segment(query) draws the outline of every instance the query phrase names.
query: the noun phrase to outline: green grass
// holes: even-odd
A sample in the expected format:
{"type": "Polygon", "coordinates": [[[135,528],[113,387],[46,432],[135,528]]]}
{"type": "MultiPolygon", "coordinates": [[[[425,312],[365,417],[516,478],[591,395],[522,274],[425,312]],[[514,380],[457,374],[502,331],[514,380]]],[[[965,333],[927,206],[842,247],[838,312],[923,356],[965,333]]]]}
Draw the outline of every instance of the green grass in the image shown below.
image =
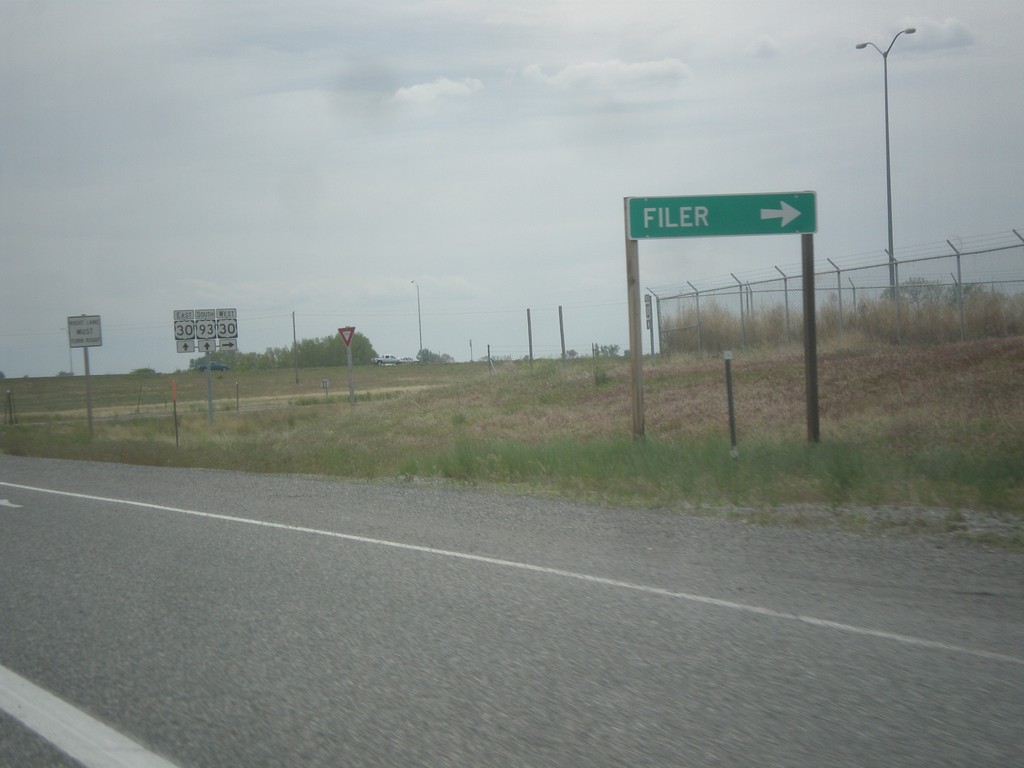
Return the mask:
{"type": "Polygon", "coordinates": [[[325,475],[360,479],[431,478],[463,484],[502,486],[601,502],[690,510],[742,509],[751,521],[831,519],[794,510],[844,511],[846,523],[869,528],[879,508],[943,508],[939,529],[962,529],[964,512],[981,510],[1010,523],[1003,545],[1024,547],[1021,512],[1024,504],[1024,345],[1019,338],[914,349],[881,348],[825,350],[819,362],[822,442],[813,446],[806,441],[803,366],[801,356],[738,351],[733,362],[739,441],[739,459],[730,457],[723,362],[715,356],[645,361],[646,440],[634,440],[631,433],[629,370],[625,360],[502,363],[492,373],[484,363],[356,369],[357,405],[350,407],[345,369],[301,371],[298,385],[293,371],[218,374],[214,378],[214,424],[209,425],[205,375],[93,377],[94,434],[88,434],[82,378],[8,380],[19,423],[0,428],[0,451],[14,454],[150,464],[325,475]],[[171,379],[177,380],[178,445],[174,431],[171,379]],[[332,380],[326,403],[320,380],[332,380]]]}

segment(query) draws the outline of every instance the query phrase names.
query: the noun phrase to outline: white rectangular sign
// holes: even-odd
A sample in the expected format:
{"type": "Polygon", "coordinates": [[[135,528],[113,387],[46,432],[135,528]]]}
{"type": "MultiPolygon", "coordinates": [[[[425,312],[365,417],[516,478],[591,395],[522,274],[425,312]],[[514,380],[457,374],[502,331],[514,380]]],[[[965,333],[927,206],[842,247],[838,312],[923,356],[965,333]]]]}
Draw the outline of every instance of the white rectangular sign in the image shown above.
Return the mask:
{"type": "Polygon", "coordinates": [[[215,309],[198,309],[195,311],[196,321],[195,327],[197,340],[211,340],[216,338],[217,326],[215,309]]]}
{"type": "Polygon", "coordinates": [[[229,309],[217,309],[217,337],[220,339],[237,339],[238,333],[236,309],[233,308],[229,309]]]}
{"type": "MultiPolygon", "coordinates": [[[[194,340],[195,336],[194,310],[174,310],[174,333],[176,341],[194,340]]],[[[179,345],[179,351],[190,351],[181,349],[181,345],[179,345]]]]}
{"type": "Polygon", "coordinates": [[[100,316],[83,316],[68,317],[67,321],[68,325],[69,343],[70,348],[101,346],[102,340],[100,316]]]}

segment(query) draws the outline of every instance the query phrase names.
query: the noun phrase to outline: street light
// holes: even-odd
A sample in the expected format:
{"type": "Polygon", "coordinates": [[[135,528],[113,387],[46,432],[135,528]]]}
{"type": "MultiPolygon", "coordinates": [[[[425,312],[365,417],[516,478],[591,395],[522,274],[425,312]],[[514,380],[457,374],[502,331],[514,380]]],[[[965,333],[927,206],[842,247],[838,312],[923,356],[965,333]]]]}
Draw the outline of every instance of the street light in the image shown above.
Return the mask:
{"type": "Polygon", "coordinates": [[[420,298],[420,288],[417,282],[414,280],[410,282],[416,286],[417,296],[418,328],[419,326],[419,349],[417,353],[417,358],[418,360],[423,349],[422,334],[422,320],[420,298]]]}
{"type": "Polygon", "coordinates": [[[856,45],[856,49],[863,49],[870,46],[880,53],[883,58],[884,82],[885,116],[886,181],[887,195],[888,230],[888,249],[890,269],[890,286],[895,287],[895,262],[893,242],[892,207],[889,114],[887,62],[888,55],[898,37],[904,34],[912,34],[916,32],[916,28],[910,27],[897,33],[892,40],[887,48],[883,51],[873,42],[866,42],[856,45]]]}

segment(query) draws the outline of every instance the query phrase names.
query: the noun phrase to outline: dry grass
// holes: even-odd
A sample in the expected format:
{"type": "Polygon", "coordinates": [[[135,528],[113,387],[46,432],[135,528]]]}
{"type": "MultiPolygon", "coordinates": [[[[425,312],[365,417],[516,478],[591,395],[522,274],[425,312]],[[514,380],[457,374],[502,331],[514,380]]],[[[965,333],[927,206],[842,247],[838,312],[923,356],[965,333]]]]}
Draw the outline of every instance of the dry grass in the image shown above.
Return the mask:
{"type": "Polygon", "coordinates": [[[665,506],[727,504],[763,509],[815,504],[816,508],[929,506],[957,510],[986,509],[1014,520],[1019,540],[1024,488],[1024,339],[999,339],[923,348],[858,347],[850,334],[842,345],[822,350],[819,362],[822,443],[813,447],[806,442],[803,353],[737,350],[733,363],[740,460],[730,460],[723,360],[715,356],[683,356],[644,362],[647,441],[631,439],[629,364],[621,359],[505,363],[492,372],[484,363],[356,369],[358,404],[349,407],[345,369],[302,371],[298,386],[293,371],[217,375],[214,381],[215,420],[208,424],[205,377],[197,373],[178,377],[179,446],[163,392],[169,392],[170,377],[97,377],[93,391],[111,420],[97,420],[94,437],[85,430],[80,379],[14,381],[22,424],[0,430],[0,450],[24,454],[277,472],[301,472],[361,478],[432,477],[474,483],[510,483],[588,498],[665,506]],[[323,377],[332,380],[329,403],[318,385],[323,377]],[[140,389],[151,410],[137,413],[140,389]]]}

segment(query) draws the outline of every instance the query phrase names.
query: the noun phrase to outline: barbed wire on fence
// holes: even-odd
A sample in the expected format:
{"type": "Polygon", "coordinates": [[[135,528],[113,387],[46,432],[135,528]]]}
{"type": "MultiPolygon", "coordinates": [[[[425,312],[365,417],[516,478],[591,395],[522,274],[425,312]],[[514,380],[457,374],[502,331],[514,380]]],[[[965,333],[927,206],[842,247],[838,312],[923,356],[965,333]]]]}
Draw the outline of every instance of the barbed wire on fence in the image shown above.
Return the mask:
{"type": "MultiPolygon", "coordinates": [[[[891,265],[888,254],[868,260],[863,254],[818,264],[814,278],[818,336],[822,342],[856,333],[865,339],[890,343],[938,343],[982,337],[1024,334],[1024,237],[1017,228],[1008,233],[964,239],[952,237],[944,243],[901,249],[901,257],[891,265]]],[[[799,341],[802,337],[803,284],[800,269],[788,271],[775,266],[776,275],[770,277],[763,271],[747,279],[733,274],[704,289],[687,282],[685,287],[648,289],[656,301],[657,328],[661,353],[718,351],[755,345],[768,346],[799,341]]]]}

